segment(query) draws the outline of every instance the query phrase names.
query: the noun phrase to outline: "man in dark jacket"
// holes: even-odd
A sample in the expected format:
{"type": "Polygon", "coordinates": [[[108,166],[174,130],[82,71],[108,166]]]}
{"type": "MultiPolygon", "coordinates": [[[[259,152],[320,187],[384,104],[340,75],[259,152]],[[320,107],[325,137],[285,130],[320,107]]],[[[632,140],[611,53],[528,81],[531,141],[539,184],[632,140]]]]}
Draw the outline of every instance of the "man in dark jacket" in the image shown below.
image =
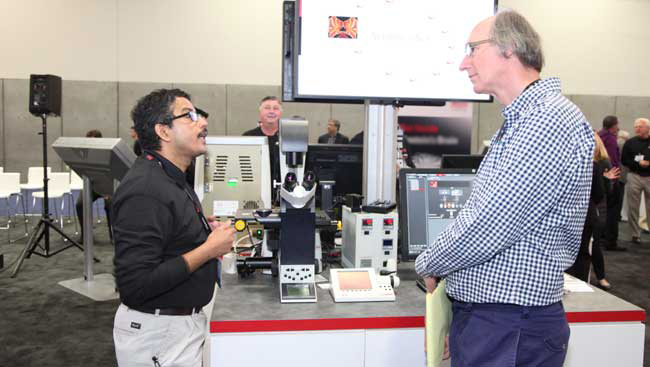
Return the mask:
{"type": "Polygon", "coordinates": [[[636,136],[630,139],[624,144],[621,159],[623,165],[629,169],[627,180],[625,187],[627,199],[628,211],[628,221],[632,234],[632,242],[636,244],[641,244],[640,235],[639,216],[641,193],[645,192],[646,218],[650,218],[650,121],[645,118],[638,118],[634,124],[634,128],[636,136]]]}
{"type": "Polygon", "coordinates": [[[329,119],[327,127],[327,133],[319,137],[318,142],[320,144],[349,144],[349,138],[339,132],[341,124],[339,120],[333,119],[329,119]]]}

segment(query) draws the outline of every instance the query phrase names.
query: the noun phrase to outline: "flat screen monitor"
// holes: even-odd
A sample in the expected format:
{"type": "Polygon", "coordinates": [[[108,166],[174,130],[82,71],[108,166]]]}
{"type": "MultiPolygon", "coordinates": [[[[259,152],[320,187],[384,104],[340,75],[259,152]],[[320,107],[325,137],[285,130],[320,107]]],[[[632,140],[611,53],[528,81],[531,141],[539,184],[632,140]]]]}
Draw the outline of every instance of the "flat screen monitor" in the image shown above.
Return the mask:
{"type": "Polygon", "coordinates": [[[335,181],[333,192],[333,196],[344,196],[351,193],[362,194],[363,168],[363,145],[341,144],[310,144],[307,152],[305,164],[305,172],[310,170],[314,172],[318,181],[335,181]]]}
{"type": "Polygon", "coordinates": [[[294,100],[375,101],[386,103],[397,101],[406,104],[434,104],[433,101],[491,101],[490,95],[475,93],[466,72],[458,69],[465,55],[465,45],[474,26],[487,17],[494,15],[496,8],[496,0],[393,1],[301,0],[291,4],[285,3],[283,25],[283,96],[294,100]]]}
{"type": "Polygon", "coordinates": [[[400,204],[399,208],[400,216],[400,249],[403,260],[413,260],[430,244],[434,242],[438,235],[453,222],[463,208],[471,192],[476,171],[464,169],[402,169],[399,176],[400,196],[400,204]]]}
{"type": "Polygon", "coordinates": [[[441,168],[458,169],[474,169],[478,170],[484,156],[482,155],[460,154],[443,154],[441,162],[441,168]]]}

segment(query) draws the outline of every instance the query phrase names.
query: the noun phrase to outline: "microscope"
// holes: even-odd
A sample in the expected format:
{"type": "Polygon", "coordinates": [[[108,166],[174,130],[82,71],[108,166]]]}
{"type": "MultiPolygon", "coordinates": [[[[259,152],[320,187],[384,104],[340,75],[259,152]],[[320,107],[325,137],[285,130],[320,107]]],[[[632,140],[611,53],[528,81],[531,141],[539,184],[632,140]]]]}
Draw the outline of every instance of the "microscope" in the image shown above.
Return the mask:
{"type": "MultiPolygon", "coordinates": [[[[279,276],[280,303],[296,303],[317,302],[315,283],[316,265],[315,237],[316,231],[315,196],[317,183],[315,175],[311,172],[305,172],[304,168],[305,155],[308,149],[308,121],[302,118],[281,118],[279,132],[280,168],[282,181],[278,189],[280,201],[279,211],[264,209],[256,210],[253,214],[253,219],[264,226],[268,234],[266,244],[274,257],[254,257],[238,261],[237,267],[240,275],[250,274],[256,269],[271,269],[274,276],[279,276]]],[[[250,221],[252,219],[242,216],[240,220],[250,221]]]]}

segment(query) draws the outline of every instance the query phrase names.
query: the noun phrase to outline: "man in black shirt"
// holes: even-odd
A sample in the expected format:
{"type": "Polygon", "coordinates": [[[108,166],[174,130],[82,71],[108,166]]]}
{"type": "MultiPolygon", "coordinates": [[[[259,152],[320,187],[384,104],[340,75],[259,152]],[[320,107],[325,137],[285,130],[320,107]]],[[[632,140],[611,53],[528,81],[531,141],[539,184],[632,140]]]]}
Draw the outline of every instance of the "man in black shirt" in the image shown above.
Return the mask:
{"type": "Polygon", "coordinates": [[[217,224],[213,218],[206,219],[202,212],[200,202],[192,188],[186,183],[185,172],[195,157],[206,152],[207,120],[199,116],[188,95],[180,90],[159,89],[140,99],[131,113],[143,152],[121,182],[113,198],[116,281],[122,303],[117,310],[114,325],[114,339],[118,366],[142,366],[169,365],[200,366],[208,319],[201,309],[211,300],[219,273],[219,257],[230,251],[235,232],[228,224],[217,224]]]}
{"type": "Polygon", "coordinates": [[[641,243],[640,236],[639,216],[641,192],[644,192],[646,211],[646,221],[650,221],[650,121],[644,118],[640,118],[635,121],[634,126],[636,136],[630,139],[624,144],[621,159],[622,164],[629,169],[625,190],[627,198],[628,212],[628,220],[632,233],[632,242],[637,244],[641,243]]]}
{"type": "Polygon", "coordinates": [[[259,116],[258,127],[244,132],[242,136],[266,136],[268,141],[270,158],[271,180],[273,201],[275,201],[276,191],[273,187],[273,181],[281,182],[279,144],[279,139],[278,135],[279,129],[279,121],[282,116],[282,105],[279,99],[274,96],[267,96],[262,99],[259,106],[259,116]]]}
{"type": "Polygon", "coordinates": [[[318,139],[318,144],[349,144],[349,138],[339,132],[341,124],[338,120],[334,119],[329,119],[327,127],[327,134],[321,135],[318,139]]]}

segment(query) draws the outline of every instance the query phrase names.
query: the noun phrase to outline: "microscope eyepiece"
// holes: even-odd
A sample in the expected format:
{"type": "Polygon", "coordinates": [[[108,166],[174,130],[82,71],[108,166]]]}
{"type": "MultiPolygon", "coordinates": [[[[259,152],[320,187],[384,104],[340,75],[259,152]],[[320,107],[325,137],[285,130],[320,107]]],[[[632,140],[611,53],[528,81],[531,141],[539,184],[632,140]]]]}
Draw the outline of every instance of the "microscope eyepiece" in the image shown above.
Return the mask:
{"type": "Polygon", "coordinates": [[[297,178],[296,174],[292,172],[288,172],[285,177],[283,185],[286,191],[291,192],[294,190],[297,185],[297,178]]]}
{"type": "Polygon", "coordinates": [[[314,186],[316,182],[316,178],[314,173],[311,171],[307,171],[304,176],[303,180],[302,185],[305,189],[305,190],[310,191],[314,186]]]}

